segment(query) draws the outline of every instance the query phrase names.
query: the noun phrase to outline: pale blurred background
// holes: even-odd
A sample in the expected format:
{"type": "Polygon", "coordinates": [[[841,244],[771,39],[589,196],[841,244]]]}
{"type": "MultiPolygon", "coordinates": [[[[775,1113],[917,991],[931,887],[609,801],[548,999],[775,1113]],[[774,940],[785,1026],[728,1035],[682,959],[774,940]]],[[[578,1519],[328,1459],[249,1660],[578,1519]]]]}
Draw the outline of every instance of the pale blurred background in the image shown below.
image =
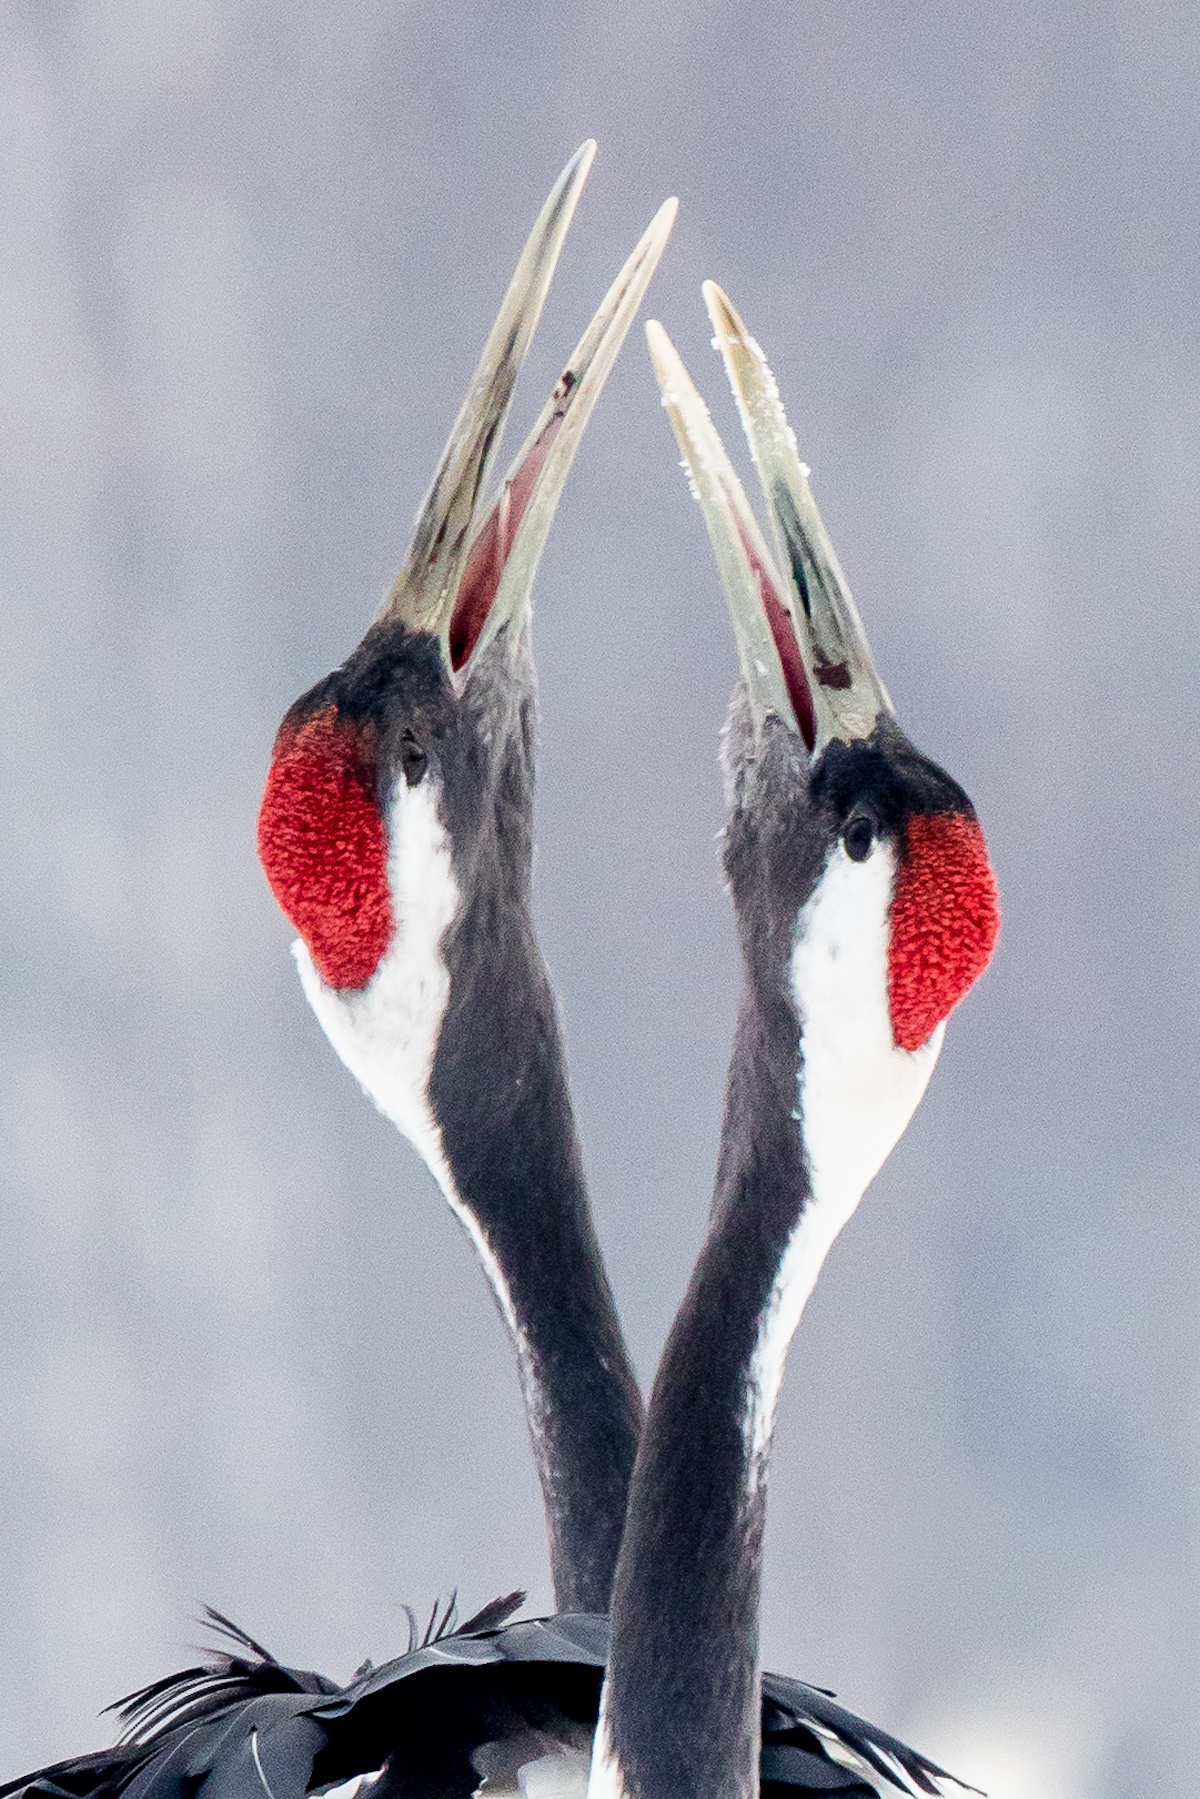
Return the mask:
{"type": "MultiPolygon", "coordinates": [[[[954,1021],[929,1100],[833,1256],[791,1358],[772,1492],[764,1642],[769,1665],[822,1683],[1005,1799],[1195,1799],[1200,1754],[1200,1413],[1195,756],[1200,360],[1196,339],[1200,54],[1193,9],[1163,0],[589,4],[571,0],[8,0],[0,14],[0,496],[4,1079],[0,1096],[0,1777],[111,1739],[99,1707],[181,1661],[202,1601],[224,1608],[284,1657],[340,1676],[403,1645],[403,1612],[457,1585],[468,1607],[519,1582],[549,1606],[542,1526],[511,1357],[469,1248],[413,1155],[356,1091],[308,1016],[253,848],[253,816],[274,730],[287,703],[353,646],[404,551],[409,525],[524,234],[557,169],[586,134],[602,143],[518,404],[515,444],[612,274],[663,196],[679,192],[682,216],[651,296],[735,442],[697,286],[720,278],[768,349],[903,722],[971,791],[986,825],[1007,908],[997,964],[954,1021]]],[[[638,327],[581,451],[539,581],[537,642],[544,697],[537,905],[561,998],[599,1225],[640,1368],[648,1376],[703,1230],[738,971],[713,841],[721,816],[714,748],[735,661],[706,542],[658,405],[638,327]]]]}

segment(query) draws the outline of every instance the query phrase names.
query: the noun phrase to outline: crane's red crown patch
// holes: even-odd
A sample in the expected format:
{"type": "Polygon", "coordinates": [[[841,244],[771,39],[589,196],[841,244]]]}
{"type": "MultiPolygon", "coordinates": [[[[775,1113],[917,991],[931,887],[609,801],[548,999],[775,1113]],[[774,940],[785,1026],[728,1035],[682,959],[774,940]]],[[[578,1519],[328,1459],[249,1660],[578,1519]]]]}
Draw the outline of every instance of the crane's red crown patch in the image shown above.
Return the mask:
{"type": "Polygon", "coordinates": [[[895,1042],[908,1051],[919,1048],[964,995],[989,963],[999,930],[998,893],[981,830],[974,817],[958,813],[923,813],[909,818],[906,844],[899,863],[891,911],[889,963],[889,1003],[895,1042]]]}
{"type": "Polygon", "coordinates": [[[357,731],[330,706],[296,726],[285,723],[277,739],[258,819],[258,852],[269,884],[284,913],[302,937],[324,982],[333,988],[361,988],[367,984],[389,944],[394,929],[387,875],[388,836],[376,799],[373,775],[357,731]]]}

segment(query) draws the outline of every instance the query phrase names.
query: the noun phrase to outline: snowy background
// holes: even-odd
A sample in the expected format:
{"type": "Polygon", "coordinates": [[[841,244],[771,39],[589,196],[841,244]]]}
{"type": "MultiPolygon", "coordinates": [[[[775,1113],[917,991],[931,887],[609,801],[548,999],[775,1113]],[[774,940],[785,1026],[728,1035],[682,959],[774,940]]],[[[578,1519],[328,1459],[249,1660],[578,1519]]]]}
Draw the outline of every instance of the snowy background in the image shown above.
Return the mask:
{"type": "MultiPolygon", "coordinates": [[[[557,0],[8,0],[0,14],[0,794],[3,819],[0,1154],[0,1777],[109,1739],[99,1707],[180,1661],[204,1600],[228,1610],[283,1657],[340,1675],[403,1644],[403,1612],[457,1585],[469,1607],[521,1581],[548,1606],[542,1525],[510,1354],[470,1250],[413,1154],[357,1093],[307,1013],[253,848],[253,819],[274,729],[287,703],[353,646],[403,555],[411,520],[523,237],[558,168],[586,134],[602,143],[517,406],[515,445],[616,267],[667,192],[683,211],[650,298],[736,441],[697,287],[721,279],[769,351],[902,721],[968,787],[986,824],[1007,910],[997,964],[956,1018],[927,1104],[836,1250],[792,1354],[772,1489],[764,1629],[767,1664],[821,1682],[1005,1799],[1194,1799],[1200,1754],[1200,1397],[1195,766],[1200,359],[1196,336],[1200,51],[1192,10],[1171,0],[697,2],[557,0]]],[[[715,747],[735,658],[703,530],[680,474],[637,329],[572,475],[537,591],[544,711],[537,906],[562,1004],[599,1225],[639,1364],[648,1376],[703,1230],[738,972],[712,839],[721,818],[715,747]]]]}

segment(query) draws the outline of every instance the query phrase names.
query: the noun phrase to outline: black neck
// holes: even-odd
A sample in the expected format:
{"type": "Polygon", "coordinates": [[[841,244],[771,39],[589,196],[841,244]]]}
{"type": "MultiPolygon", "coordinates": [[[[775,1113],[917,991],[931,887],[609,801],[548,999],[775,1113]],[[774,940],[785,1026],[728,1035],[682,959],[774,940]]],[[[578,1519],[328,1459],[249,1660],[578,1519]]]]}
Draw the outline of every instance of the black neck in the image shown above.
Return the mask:
{"type": "Polygon", "coordinates": [[[659,1366],[631,1491],[625,1537],[613,1597],[613,1635],[605,1702],[610,1742],[631,1799],[748,1799],[758,1791],[758,1629],[766,1455],[754,1456],[748,1422],[761,1321],[809,1192],[796,1106],[799,1032],[794,1010],[778,987],[774,1000],[750,992],[743,1002],[730,1074],[711,1229],[659,1366]]]}
{"type": "Polygon", "coordinates": [[[511,1305],[525,1402],[547,1518],[555,1596],[560,1610],[607,1612],[643,1409],[590,1218],[555,1006],[522,896],[512,897],[512,883],[496,884],[505,898],[473,902],[454,929],[447,950],[452,986],[430,1084],[430,1097],[459,1197],[470,1210],[501,1271],[511,1305]]]}

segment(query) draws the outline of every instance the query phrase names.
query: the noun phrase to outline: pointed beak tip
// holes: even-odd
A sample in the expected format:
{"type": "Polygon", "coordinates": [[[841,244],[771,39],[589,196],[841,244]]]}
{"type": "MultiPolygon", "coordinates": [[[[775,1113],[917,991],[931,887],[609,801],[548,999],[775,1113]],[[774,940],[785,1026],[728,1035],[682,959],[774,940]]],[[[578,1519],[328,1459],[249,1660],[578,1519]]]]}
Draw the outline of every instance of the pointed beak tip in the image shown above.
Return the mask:
{"type": "Polygon", "coordinates": [[[656,377],[662,390],[663,403],[669,402],[669,387],[677,379],[679,357],[663,325],[656,319],[646,320],[645,329],[648,349],[656,377]]]}
{"type": "Polygon", "coordinates": [[[572,212],[592,167],[598,148],[595,138],[587,138],[571,156],[562,170],[551,192],[550,201],[567,205],[572,212]]]}
{"type": "Polygon", "coordinates": [[[652,257],[652,266],[656,265],[674,226],[678,210],[678,200],[672,197],[664,202],[655,214],[646,230],[635,254],[643,258],[652,257]]]}
{"type": "Polygon", "coordinates": [[[719,350],[725,345],[735,347],[745,342],[747,337],[743,323],[724,291],[712,280],[703,283],[703,294],[707,310],[715,333],[713,347],[719,350]]]}

